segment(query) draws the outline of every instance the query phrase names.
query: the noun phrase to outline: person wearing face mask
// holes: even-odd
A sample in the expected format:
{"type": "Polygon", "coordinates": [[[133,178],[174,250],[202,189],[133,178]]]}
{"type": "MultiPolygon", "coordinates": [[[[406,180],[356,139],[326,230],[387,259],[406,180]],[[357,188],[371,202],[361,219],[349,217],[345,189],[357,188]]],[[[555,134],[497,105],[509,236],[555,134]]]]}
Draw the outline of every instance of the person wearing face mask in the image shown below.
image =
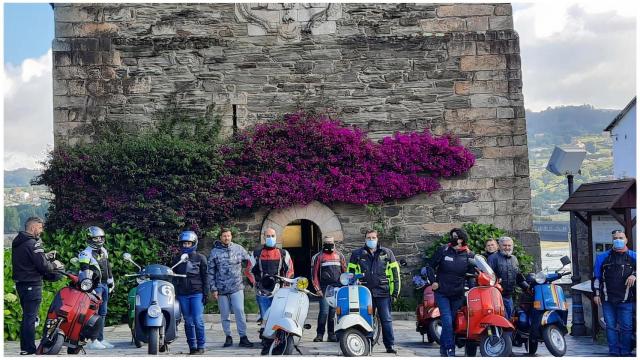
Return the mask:
{"type": "Polygon", "coordinates": [[[347,271],[346,260],[342,253],[335,249],[335,241],[333,237],[326,235],[323,239],[322,251],[312,257],[312,275],[311,273],[312,283],[318,296],[322,297],[320,303],[320,310],[318,316],[317,337],[312,341],[317,342],[322,342],[325,330],[325,324],[328,331],[328,342],[337,342],[337,338],[334,331],[335,308],[329,306],[327,300],[323,297],[324,291],[328,286],[340,286],[339,278],[341,274],[347,271]]]}
{"type": "Polygon", "coordinates": [[[179,236],[178,241],[181,252],[172,260],[172,264],[179,262],[182,254],[188,254],[188,260],[184,263],[179,264],[174,270],[175,274],[185,274],[187,278],[177,277],[173,278],[176,294],[185,323],[185,332],[191,355],[204,353],[206,340],[205,335],[204,314],[204,307],[207,301],[208,280],[207,259],[205,256],[197,252],[198,238],[194,231],[183,231],[179,236]]]}
{"type": "MultiPolygon", "coordinates": [[[[277,275],[288,278],[293,278],[294,274],[293,262],[288,251],[284,249],[276,248],[277,244],[276,231],[272,228],[267,228],[264,232],[264,246],[255,251],[253,255],[253,259],[254,263],[252,268],[252,272],[255,277],[256,284],[259,285],[264,277],[268,275],[277,275]]],[[[272,297],[260,295],[258,291],[256,298],[259,308],[260,314],[260,318],[263,319],[272,302],[272,297]]]]}
{"type": "Polygon", "coordinates": [[[602,305],[603,313],[606,325],[606,333],[610,356],[631,356],[632,345],[633,315],[635,311],[636,282],[636,253],[626,247],[627,239],[625,233],[619,229],[612,232],[613,244],[612,249],[601,254],[596,258],[592,283],[592,289],[595,295],[593,300],[598,305],[602,305]]]}
{"type": "Polygon", "coordinates": [[[392,301],[397,300],[401,288],[400,279],[400,268],[393,253],[390,249],[383,247],[378,244],[378,235],[376,231],[371,229],[366,231],[365,236],[365,246],[355,250],[351,254],[348,266],[348,271],[357,274],[363,274],[364,285],[370,290],[373,298],[373,305],[381,323],[382,328],[383,342],[387,353],[394,354],[398,352],[394,349],[394,336],[392,324],[391,309],[392,301]]]}
{"type": "Polygon", "coordinates": [[[454,228],[449,233],[450,242],[439,248],[428,261],[428,269],[427,274],[432,285],[436,302],[440,311],[442,326],[440,345],[440,355],[446,357],[455,355],[453,320],[456,313],[463,304],[465,297],[465,282],[467,273],[475,273],[475,269],[471,260],[474,256],[467,246],[468,235],[462,229],[454,228]]]}
{"type": "Polygon", "coordinates": [[[517,259],[513,254],[514,244],[513,239],[507,236],[503,236],[498,239],[500,250],[492,255],[488,258],[488,263],[495,273],[503,289],[502,294],[503,301],[505,308],[505,318],[510,319],[513,313],[513,301],[512,296],[517,285],[524,290],[528,289],[529,285],[519,269],[519,263],[517,259]]]}

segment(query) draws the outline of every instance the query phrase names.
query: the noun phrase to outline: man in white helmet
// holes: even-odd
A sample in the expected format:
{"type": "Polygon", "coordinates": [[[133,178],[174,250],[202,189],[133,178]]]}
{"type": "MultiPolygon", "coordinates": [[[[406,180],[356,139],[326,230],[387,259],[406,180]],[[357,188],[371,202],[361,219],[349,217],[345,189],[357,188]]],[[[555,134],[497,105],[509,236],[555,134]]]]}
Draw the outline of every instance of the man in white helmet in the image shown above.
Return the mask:
{"type": "Polygon", "coordinates": [[[95,350],[111,349],[115,346],[104,339],[104,328],[106,319],[109,296],[113,292],[115,285],[110,262],[109,263],[107,249],[103,246],[105,241],[105,233],[100,227],[92,226],[86,229],[87,244],[87,248],[81,252],[78,257],[80,265],[80,269],[84,270],[90,267],[99,271],[100,279],[100,284],[96,287],[95,291],[101,295],[102,301],[97,314],[100,315],[97,338],[90,342],[85,348],[95,350]]]}

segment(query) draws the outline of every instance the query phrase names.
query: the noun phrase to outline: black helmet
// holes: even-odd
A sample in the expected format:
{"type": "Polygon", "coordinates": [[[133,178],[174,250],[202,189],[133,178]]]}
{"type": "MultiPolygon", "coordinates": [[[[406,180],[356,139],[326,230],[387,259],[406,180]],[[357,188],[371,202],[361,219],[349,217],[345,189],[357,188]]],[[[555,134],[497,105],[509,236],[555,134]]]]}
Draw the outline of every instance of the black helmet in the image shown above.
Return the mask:
{"type": "Polygon", "coordinates": [[[105,233],[100,227],[94,226],[90,226],[92,227],[87,228],[86,232],[87,242],[90,247],[96,250],[100,249],[104,245],[105,239],[105,233]]]}

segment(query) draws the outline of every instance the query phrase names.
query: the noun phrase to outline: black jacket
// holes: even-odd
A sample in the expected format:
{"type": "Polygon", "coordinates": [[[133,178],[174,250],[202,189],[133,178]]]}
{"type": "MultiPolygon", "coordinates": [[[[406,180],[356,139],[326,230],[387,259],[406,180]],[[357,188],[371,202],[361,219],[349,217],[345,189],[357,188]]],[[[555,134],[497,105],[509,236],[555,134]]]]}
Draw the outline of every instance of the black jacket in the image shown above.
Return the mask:
{"type": "Polygon", "coordinates": [[[41,240],[26,232],[21,231],[14,239],[12,243],[12,260],[13,280],[17,283],[28,285],[41,286],[43,278],[51,281],[55,270],[55,265],[46,259],[44,250],[41,240]]]}
{"type": "Polygon", "coordinates": [[[446,245],[439,248],[433,256],[428,261],[428,265],[433,270],[427,272],[431,283],[438,282],[439,287],[435,291],[445,296],[452,297],[464,296],[465,289],[466,273],[475,274],[475,269],[471,260],[474,256],[473,252],[468,252],[465,250],[456,250],[452,247],[446,245]]]}
{"type": "Polygon", "coordinates": [[[364,285],[371,291],[373,298],[388,297],[390,296],[397,297],[401,288],[399,266],[393,253],[390,249],[378,245],[376,251],[372,254],[369,252],[367,247],[357,249],[352,252],[347,269],[351,272],[364,274],[364,285]]]}
{"type": "Polygon", "coordinates": [[[501,280],[501,285],[503,289],[502,293],[503,297],[510,297],[513,293],[517,285],[526,290],[529,286],[519,269],[519,264],[516,256],[512,255],[508,257],[499,251],[489,256],[488,263],[495,273],[497,278],[501,280]]]}
{"type": "MultiPolygon", "coordinates": [[[[173,280],[177,295],[189,295],[201,293],[206,297],[207,296],[208,284],[207,259],[204,255],[200,254],[196,251],[189,254],[189,259],[188,261],[177,266],[173,271],[177,274],[186,274],[187,278],[178,277],[174,277],[173,280]]],[[[180,259],[181,254],[174,258],[172,264],[177,263],[180,259]]]]}

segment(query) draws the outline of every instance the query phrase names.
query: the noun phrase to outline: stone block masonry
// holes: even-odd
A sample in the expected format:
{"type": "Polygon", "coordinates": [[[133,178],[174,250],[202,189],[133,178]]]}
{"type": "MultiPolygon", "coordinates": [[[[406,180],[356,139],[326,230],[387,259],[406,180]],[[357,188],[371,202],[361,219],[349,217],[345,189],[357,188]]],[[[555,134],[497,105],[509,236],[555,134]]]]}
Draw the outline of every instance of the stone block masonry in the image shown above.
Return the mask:
{"type": "MultiPolygon", "coordinates": [[[[210,105],[222,118],[223,134],[230,134],[234,125],[240,128],[301,109],[323,112],[366,130],[374,140],[401,131],[429,130],[436,134],[453,133],[477,155],[477,164],[465,177],[443,181],[443,191],[383,205],[393,209],[390,220],[402,230],[397,241],[400,253],[414,253],[452,226],[471,221],[493,223],[513,232],[527,233],[532,229],[526,136],[518,35],[514,30],[510,4],[366,4],[362,3],[280,4],[235,4],[227,3],[173,4],[70,4],[56,3],[53,51],[55,144],[92,141],[96,128],[115,121],[134,132],[152,127],[155,114],[175,105],[194,115],[203,114],[210,105]]],[[[363,208],[327,203],[338,216],[347,241],[360,238],[367,225],[363,208]]],[[[265,216],[242,220],[247,235],[255,237],[265,216]]],[[[525,236],[527,249],[539,249],[535,237],[525,236]]]]}

